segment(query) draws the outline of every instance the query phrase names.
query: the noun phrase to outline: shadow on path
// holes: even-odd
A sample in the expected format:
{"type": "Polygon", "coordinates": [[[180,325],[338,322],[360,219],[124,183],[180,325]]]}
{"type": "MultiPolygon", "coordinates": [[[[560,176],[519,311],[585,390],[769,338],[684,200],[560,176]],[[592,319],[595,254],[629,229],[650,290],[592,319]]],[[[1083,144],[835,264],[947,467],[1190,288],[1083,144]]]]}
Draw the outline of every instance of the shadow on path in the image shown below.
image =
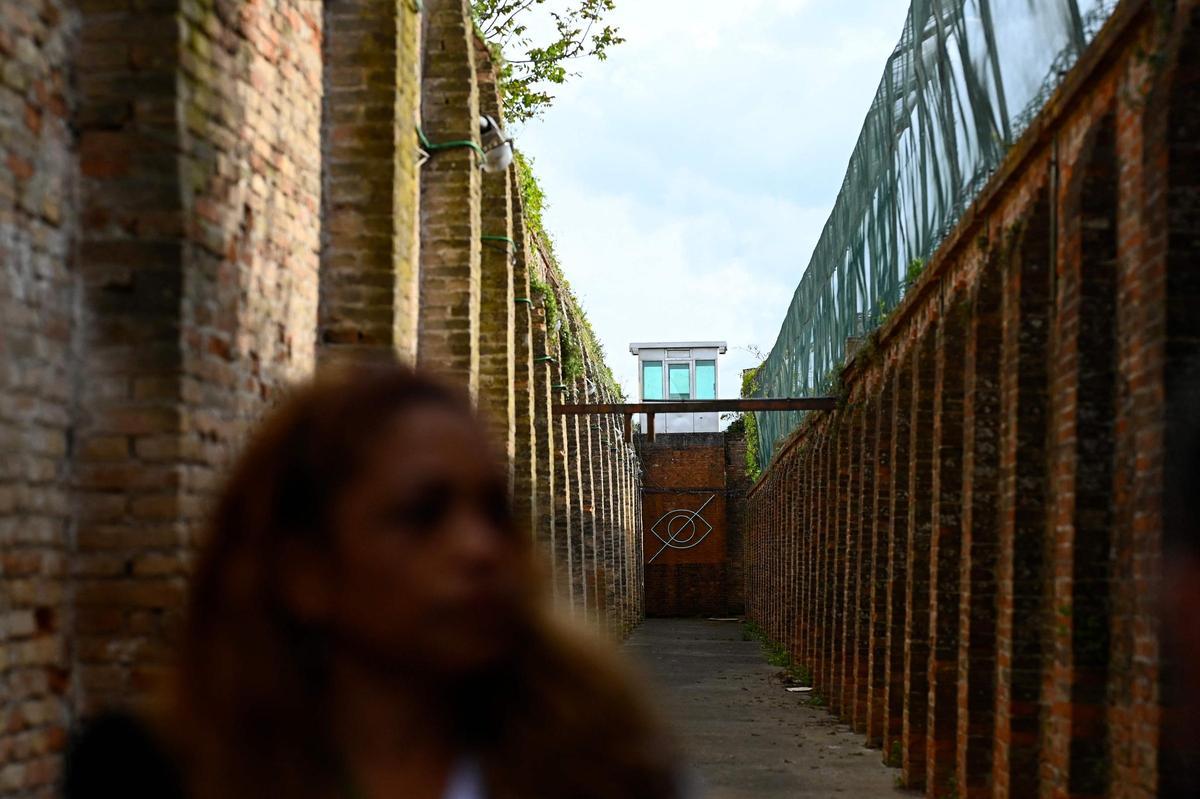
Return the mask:
{"type": "Polygon", "coordinates": [[[690,761],[706,782],[710,799],[849,796],[870,798],[914,795],[894,788],[899,771],[883,766],[880,751],[863,747],[862,739],[821,708],[806,705],[799,694],[788,693],[775,675],[780,670],[767,664],[758,641],[743,641],[740,623],[684,619],[649,619],[633,635],[625,646],[630,655],[650,673],[655,697],[682,741],[690,761]]]}

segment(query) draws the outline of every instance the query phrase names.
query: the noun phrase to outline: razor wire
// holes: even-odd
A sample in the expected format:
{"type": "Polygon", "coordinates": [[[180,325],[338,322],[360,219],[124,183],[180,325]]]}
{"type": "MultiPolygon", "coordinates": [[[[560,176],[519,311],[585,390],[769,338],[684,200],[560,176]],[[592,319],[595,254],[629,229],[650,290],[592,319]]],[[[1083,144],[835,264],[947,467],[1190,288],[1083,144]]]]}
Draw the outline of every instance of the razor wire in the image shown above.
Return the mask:
{"type": "MultiPolygon", "coordinates": [[[[854,148],[839,194],[796,290],[774,346],[756,375],[753,395],[760,397],[805,397],[832,390],[848,339],[861,338],[879,326],[978,192],[1113,11],[1117,0],[912,0],[901,39],[889,59],[854,148]]],[[[757,413],[761,464],[769,464],[776,443],[799,424],[804,412],[757,413]]]]}

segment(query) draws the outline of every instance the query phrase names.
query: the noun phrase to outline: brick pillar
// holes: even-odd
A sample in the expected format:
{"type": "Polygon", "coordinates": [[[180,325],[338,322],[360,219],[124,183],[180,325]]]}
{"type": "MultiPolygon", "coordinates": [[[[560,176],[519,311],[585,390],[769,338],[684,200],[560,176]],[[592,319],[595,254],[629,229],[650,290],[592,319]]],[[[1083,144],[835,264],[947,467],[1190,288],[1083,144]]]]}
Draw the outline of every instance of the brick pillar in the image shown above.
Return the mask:
{"type": "Polygon", "coordinates": [[[745,580],[746,616],[749,621],[760,624],[760,617],[758,609],[758,602],[759,598],[757,576],[758,569],[757,550],[759,533],[758,518],[758,499],[756,494],[748,498],[747,507],[747,513],[746,532],[744,540],[745,552],[745,580]]]}
{"type": "Polygon", "coordinates": [[[783,559],[781,555],[782,530],[780,496],[780,473],[778,469],[772,469],[769,495],[771,518],[770,522],[769,557],[771,578],[769,587],[770,607],[768,634],[772,642],[778,642],[780,637],[781,594],[780,588],[783,559]]]}
{"type": "Polygon", "coordinates": [[[945,298],[945,312],[938,326],[933,430],[932,531],[930,554],[930,608],[929,699],[926,773],[928,794],[932,796],[948,795],[956,790],[959,628],[961,623],[960,609],[963,463],[963,423],[965,343],[970,325],[971,306],[965,298],[945,298]]]}
{"type": "Polygon", "coordinates": [[[773,620],[774,598],[772,591],[774,572],[774,563],[772,559],[772,549],[774,538],[774,500],[772,489],[774,475],[773,471],[768,474],[763,487],[763,545],[764,631],[768,638],[773,638],[773,620]]]}
{"type": "Polygon", "coordinates": [[[755,576],[756,572],[755,547],[757,539],[757,518],[756,514],[757,504],[756,496],[750,496],[747,501],[746,508],[746,526],[743,541],[745,556],[744,581],[745,603],[745,619],[756,624],[758,619],[755,605],[756,597],[756,589],[755,576]]]}
{"type": "MultiPolygon", "coordinates": [[[[597,619],[596,543],[598,522],[597,515],[597,495],[593,457],[594,449],[594,418],[589,416],[577,417],[580,453],[582,523],[581,534],[583,543],[581,547],[586,617],[594,623],[597,619]]],[[[580,380],[582,401],[590,401],[586,380],[580,380]]]]}
{"type": "MultiPolygon", "coordinates": [[[[480,299],[480,212],[481,178],[476,151],[467,147],[436,150],[422,171],[420,216],[421,220],[419,324],[418,363],[443,374],[467,388],[474,397],[478,392],[480,299]]],[[[475,80],[474,33],[465,0],[428,0],[424,6],[424,54],[421,108],[423,129],[431,143],[479,139],[479,94],[475,80]]]]}
{"type": "Polygon", "coordinates": [[[840,682],[836,690],[837,701],[836,708],[843,721],[851,722],[856,688],[853,681],[854,667],[855,634],[857,626],[856,608],[857,570],[860,539],[856,523],[858,513],[857,500],[860,494],[862,410],[852,400],[850,408],[845,412],[842,451],[843,462],[841,468],[844,481],[844,488],[839,498],[840,519],[837,532],[842,548],[841,562],[838,569],[838,576],[841,582],[839,593],[841,612],[841,626],[836,652],[840,682]]]}
{"type": "Polygon", "coordinates": [[[79,380],[77,578],[74,594],[78,689],[83,707],[134,701],[153,687],[169,668],[171,639],[177,627],[194,545],[223,470],[246,428],[281,385],[312,372],[317,321],[319,229],[305,220],[320,203],[321,101],[321,19],[317,10],[288,2],[270,16],[251,8],[231,17],[167,2],[125,11],[87,8],[80,65],[79,127],[84,221],[78,249],[86,323],[80,333],[85,368],[79,380]]]}
{"type": "Polygon", "coordinates": [[[537,448],[537,457],[534,462],[534,477],[537,482],[537,515],[534,519],[534,533],[541,551],[551,569],[550,578],[557,592],[558,581],[556,572],[558,565],[554,556],[556,533],[555,526],[558,504],[555,500],[557,493],[558,468],[555,462],[559,454],[554,435],[558,419],[554,416],[549,387],[554,383],[549,360],[552,356],[546,334],[546,309],[539,305],[531,305],[533,332],[533,430],[537,448]]]}
{"type": "MultiPolygon", "coordinates": [[[[594,439],[594,461],[597,465],[597,505],[598,509],[596,550],[597,570],[597,595],[598,617],[601,627],[611,634],[611,611],[613,596],[613,587],[611,561],[613,528],[612,509],[612,462],[611,457],[613,432],[611,415],[605,414],[595,416],[594,439]]],[[[601,401],[608,402],[611,398],[602,394],[601,401]]]]}
{"type": "Polygon", "coordinates": [[[834,416],[830,413],[823,422],[821,459],[819,464],[820,494],[819,498],[820,506],[817,576],[818,641],[816,646],[817,658],[815,680],[824,696],[832,692],[831,675],[833,659],[832,580],[834,541],[834,524],[836,500],[836,428],[834,416]]]}
{"type": "Polygon", "coordinates": [[[1106,791],[1108,766],[1106,712],[1110,642],[1111,529],[1114,517],[1114,425],[1116,394],[1116,212],[1116,168],[1114,117],[1106,116],[1096,123],[1091,140],[1077,163],[1061,218],[1051,393],[1052,518],[1049,571],[1050,603],[1055,621],[1047,625],[1049,666],[1044,671],[1042,795],[1055,797],[1098,796],[1106,791]]]}
{"type": "Polygon", "coordinates": [[[1200,290],[1197,274],[1200,219],[1195,211],[1200,191],[1200,142],[1194,132],[1200,127],[1200,4],[1180,3],[1169,28],[1175,64],[1164,72],[1147,109],[1129,92],[1118,102],[1118,143],[1121,163],[1119,229],[1120,280],[1118,309],[1120,380],[1118,388],[1117,494],[1130,500],[1119,510],[1114,534],[1113,627],[1109,727],[1113,797],[1183,796],[1200,790],[1200,736],[1194,698],[1181,695],[1196,664],[1178,640],[1196,611],[1188,597],[1194,585],[1197,559],[1196,409],[1200,402],[1197,371],[1200,360],[1200,325],[1196,311],[1200,290]]]}
{"type": "Polygon", "coordinates": [[[828,611],[827,616],[829,625],[828,638],[827,698],[830,711],[836,714],[840,713],[841,707],[842,664],[841,649],[844,614],[843,600],[845,549],[845,515],[844,498],[848,491],[849,449],[850,432],[846,412],[836,410],[831,416],[831,432],[830,473],[828,526],[829,540],[827,546],[828,611]]]}
{"type": "Polygon", "coordinates": [[[892,438],[894,407],[894,381],[886,371],[878,388],[878,399],[871,411],[875,418],[874,488],[869,507],[871,511],[870,520],[873,545],[870,578],[870,647],[868,661],[869,682],[867,696],[867,715],[866,734],[868,745],[882,746],[887,717],[886,696],[888,676],[888,643],[889,549],[892,503],[892,438]]]}
{"type": "Polygon", "coordinates": [[[957,782],[964,799],[990,799],[992,786],[996,664],[996,587],[997,541],[1000,520],[999,497],[1001,318],[1001,262],[993,256],[981,267],[964,354],[963,465],[961,590],[957,738],[957,782]]]}
{"type": "MultiPolygon", "coordinates": [[[[856,732],[865,733],[869,715],[868,697],[870,690],[869,660],[873,641],[872,618],[872,601],[874,582],[874,558],[875,554],[874,515],[878,412],[877,400],[863,399],[861,411],[861,436],[859,444],[858,471],[855,512],[851,520],[857,540],[854,604],[852,616],[854,623],[852,680],[854,687],[853,706],[851,720],[856,732]]],[[[867,396],[878,390],[874,387],[867,387],[867,396]]]]}
{"type": "Polygon", "coordinates": [[[613,511],[612,518],[613,533],[612,544],[612,567],[614,574],[614,625],[618,635],[623,635],[623,618],[626,574],[623,553],[625,531],[624,514],[624,492],[622,478],[622,473],[626,444],[624,440],[624,417],[614,417],[615,432],[612,450],[612,473],[611,477],[613,497],[612,502],[613,511]]]}
{"type": "Polygon", "coordinates": [[[885,722],[882,730],[885,762],[897,767],[903,762],[903,741],[905,642],[907,623],[906,599],[908,578],[910,451],[912,439],[913,355],[909,354],[896,370],[893,386],[891,466],[889,496],[890,500],[886,602],[885,708],[885,722]]]}
{"type": "Polygon", "coordinates": [[[785,464],[777,464],[778,468],[774,472],[774,486],[772,491],[774,514],[774,539],[772,555],[775,572],[772,589],[774,605],[772,639],[777,643],[781,642],[784,636],[786,608],[786,598],[785,589],[787,565],[787,530],[785,493],[787,476],[785,464]]]}
{"type": "MultiPolygon", "coordinates": [[[[75,673],[71,675],[81,713],[132,700],[148,686],[138,677],[168,665],[163,640],[179,622],[185,587],[181,569],[146,574],[140,565],[151,552],[162,563],[178,562],[188,556],[187,529],[180,521],[182,466],[177,457],[140,458],[138,454],[179,441],[183,432],[181,310],[184,297],[183,188],[177,154],[183,143],[177,115],[180,97],[177,3],[163,3],[151,12],[122,11],[116,26],[102,14],[84,13],[79,62],[80,189],[84,218],[79,237],[79,260],[84,314],[74,485],[78,506],[74,576],[75,673]],[[141,30],[147,59],[136,68],[131,59],[106,65],[104,52],[127,51],[141,30]],[[131,102],[129,85],[145,85],[131,102]],[[110,120],[112,106],[131,109],[110,120]]],[[[61,661],[65,646],[41,665],[61,661]]],[[[47,590],[47,599],[68,592],[47,590]]]]}
{"type": "Polygon", "coordinates": [[[546,436],[544,408],[540,407],[538,387],[535,370],[544,372],[544,364],[535,364],[534,359],[545,353],[534,344],[534,310],[529,277],[528,243],[524,225],[523,209],[516,183],[515,170],[509,169],[508,176],[513,212],[513,238],[516,242],[513,264],[515,352],[514,391],[514,423],[513,492],[514,500],[522,514],[527,514],[533,530],[539,530],[541,505],[545,500],[539,481],[544,451],[541,439],[546,436]]]}
{"type": "MultiPolygon", "coordinates": [[[[574,610],[576,604],[576,587],[573,557],[573,536],[578,528],[578,522],[575,501],[578,486],[576,468],[577,461],[573,455],[573,417],[557,415],[552,419],[555,450],[554,461],[555,474],[554,479],[555,532],[554,541],[554,554],[557,577],[555,581],[556,597],[560,607],[574,610]]],[[[564,382],[561,362],[562,353],[560,348],[555,348],[558,363],[553,363],[551,371],[554,385],[561,386],[564,382]]],[[[564,392],[551,386],[551,402],[556,403],[562,400],[564,392]]]]}
{"type": "Polygon", "coordinates": [[[794,488],[795,460],[794,452],[788,454],[780,488],[781,518],[781,535],[782,579],[778,588],[781,608],[779,644],[785,648],[790,647],[790,637],[794,628],[792,598],[794,559],[795,531],[793,515],[792,496],[794,488]]]}
{"type": "Polygon", "coordinates": [[[752,526],[753,538],[751,543],[753,562],[753,587],[748,591],[753,597],[753,619],[760,627],[764,622],[762,608],[764,596],[761,577],[761,562],[763,526],[762,515],[762,496],[761,491],[753,497],[753,517],[752,526]]]}
{"type": "Polygon", "coordinates": [[[636,504],[633,525],[634,545],[631,550],[636,553],[636,581],[634,588],[635,624],[639,624],[645,619],[645,560],[642,556],[644,545],[644,513],[642,491],[642,469],[640,459],[634,458],[635,467],[631,475],[632,490],[634,495],[636,504]]]}
{"type": "Polygon", "coordinates": [[[795,611],[791,640],[790,653],[794,663],[806,668],[805,645],[809,628],[807,617],[808,605],[806,594],[809,580],[807,570],[811,559],[808,496],[810,488],[808,469],[811,457],[810,444],[806,441],[798,447],[794,457],[796,468],[794,479],[796,490],[792,503],[795,509],[796,563],[796,576],[792,591],[792,600],[795,611]]]}
{"type": "Polygon", "coordinates": [[[363,351],[395,351],[411,361],[417,352],[419,176],[417,163],[421,16],[402,0],[341,0],[324,4],[321,194],[322,228],[318,333],[321,357],[363,351]]]}
{"type": "Polygon", "coordinates": [[[774,536],[774,500],[772,492],[773,472],[763,482],[763,508],[762,566],[764,629],[769,638],[772,634],[774,602],[773,586],[775,562],[773,558],[774,536]]]}
{"type": "Polygon", "coordinates": [[[634,622],[633,594],[635,581],[634,558],[644,559],[644,552],[633,550],[634,538],[632,532],[632,524],[634,508],[634,500],[632,495],[631,470],[632,448],[628,445],[621,447],[621,466],[620,470],[621,492],[621,519],[622,527],[620,552],[622,575],[622,635],[627,635],[634,622]]]}
{"type": "Polygon", "coordinates": [[[802,583],[803,551],[805,532],[803,525],[803,511],[801,503],[804,486],[802,475],[803,455],[798,449],[791,458],[792,463],[789,498],[791,551],[791,575],[787,591],[789,618],[786,640],[789,654],[793,653],[798,649],[799,607],[799,590],[802,583]]]}
{"type": "Polygon", "coordinates": [[[635,622],[639,624],[645,619],[645,563],[642,555],[644,544],[644,513],[642,491],[642,470],[640,459],[635,459],[635,468],[632,475],[632,482],[636,505],[636,512],[634,518],[634,531],[635,543],[633,550],[636,554],[637,579],[634,596],[636,611],[635,622]]]}
{"type": "Polygon", "coordinates": [[[810,439],[805,456],[805,467],[804,474],[807,486],[805,501],[806,511],[806,524],[805,528],[806,544],[805,583],[803,587],[802,604],[805,627],[804,635],[801,642],[801,661],[808,670],[811,679],[815,680],[818,670],[817,664],[819,657],[819,623],[817,594],[818,588],[818,564],[820,540],[820,514],[823,508],[820,495],[820,469],[821,441],[818,430],[811,430],[810,439]]]}
{"type": "MultiPolygon", "coordinates": [[[[624,443],[623,433],[621,440],[617,445],[614,452],[614,481],[615,505],[614,566],[616,570],[616,579],[619,633],[623,638],[628,628],[628,602],[630,578],[627,551],[629,541],[628,532],[628,487],[626,479],[627,459],[629,445],[624,443]]],[[[642,553],[638,553],[638,557],[643,557],[642,553]]]]}
{"type": "Polygon", "coordinates": [[[996,725],[994,777],[996,796],[1036,796],[1038,775],[1040,697],[1047,601],[1044,564],[1047,515],[1047,353],[1050,318],[1049,205],[1043,190],[1020,234],[1013,255],[1006,260],[1002,306],[1003,334],[1001,365],[1001,523],[998,548],[996,725]]]}
{"type": "MultiPolygon", "coordinates": [[[[501,173],[481,173],[480,238],[479,242],[480,278],[478,408],[510,470],[510,484],[515,481],[516,429],[516,316],[514,286],[514,261],[516,245],[512,215],[514,166],[501,173]]],[[[478,37],[473,37],[480,112],[503,123],[494,67],[487,46],[478,37]]]]}
{"type": "MultiPolygon", "coordinates": [[[[566,427],[566,448],[568,479],[571,490],[568,498],[570,519],[569,555],[572,609],[580,618],[584,618],[589,600],[585,576],[586,570],[586,544],[587,536],[585,468],[584,464],[586,443],[582,437],[583,420],[579,415],[565,417],[566,427]]],[[[573,386],[570,393],[563,392],[560,396],[564,402],[575,402],[578,389],[573,386]]]]}
{"type": "Polygon", "coordinates": [[[904,783],[909,788],[925,787],[926,746],[929,697],[930,607],[930,551],[933,527],[933,433],[936,398],[936,330],[927,330],[922,334],[914,354],[912,374],[912,401],[909,456],[908,531],[904,661],[903,751],[902,766],[904,783]]]}
{"type": "Polygon", "coordinates": [[[608,499],[608,530],[606,544],[606,570],[607,576],[606,587],[607,597],[606,602],[609,609],[608,627],[614,636],[620,636],[620,596],[622,573],[619,557],[619,544],[623,529],[620,516],[619,471],[619,450],[623,445],[623,418],[612,415],[607,417],[610,432],[606,448],[607,463],[606,476],[608,499]]]}

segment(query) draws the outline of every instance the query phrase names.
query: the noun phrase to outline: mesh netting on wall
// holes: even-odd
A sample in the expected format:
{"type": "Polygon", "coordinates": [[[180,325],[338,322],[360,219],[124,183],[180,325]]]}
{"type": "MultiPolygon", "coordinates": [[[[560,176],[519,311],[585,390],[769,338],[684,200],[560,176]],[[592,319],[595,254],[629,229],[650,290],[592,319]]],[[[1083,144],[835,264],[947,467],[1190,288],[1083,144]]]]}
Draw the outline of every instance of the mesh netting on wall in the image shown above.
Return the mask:
{"type": "MultiPolygon", "coordinates": [[[[793,297],[775,345],[757,376],[756,397],[806,397],[830,391],[848,339],[867,335],[898,303],[904,290],[952,227],[1115,7],[1115,0],[913,0],[899,44],[891,55],[857,141],[833,209],[793,297]]],[[[776,442],[800,423],[802,413],[757,413],[762,464],[769,463],[776,442]]]]}

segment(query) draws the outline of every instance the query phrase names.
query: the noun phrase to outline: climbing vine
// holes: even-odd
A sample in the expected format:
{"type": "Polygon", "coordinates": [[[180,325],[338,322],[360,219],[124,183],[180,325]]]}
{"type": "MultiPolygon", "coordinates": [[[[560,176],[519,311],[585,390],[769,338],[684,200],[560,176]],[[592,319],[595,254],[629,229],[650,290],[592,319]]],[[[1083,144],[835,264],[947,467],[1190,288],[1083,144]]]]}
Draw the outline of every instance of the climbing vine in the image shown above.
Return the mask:
{"type": "MultiPolygon", "coordinates": [[[[752,411],[741,414],[741,421],[744,426],[746,441],[746,475],[752,480],[757,480],[761,474],[762,468],[759,459],[759,452],[760,436],[756,416],[752,411]]],[[[755,396],[758,386],[757,378],[762,365],[750,370],[745,370],[742,375],[741,397],[748,398],[755,396]]]]}
{"type": "Polygon", "coordinates": [[[571,330],[567,325],[563,325],[559,332],[562,373],[566,382],[573,382],[584,376],[585,368],[582,352],[580,346],[571,330]]]}
{"type": "Polygon", "coordinates": [[[534,172],[532,159],[517,150],[514,157],[518,191],[520,195],[523,216],[526,227],[547,243],[549,249],[553,253],[553,245],[544,224],[543,213],[546,206],[545,195],[534,172]]]}

